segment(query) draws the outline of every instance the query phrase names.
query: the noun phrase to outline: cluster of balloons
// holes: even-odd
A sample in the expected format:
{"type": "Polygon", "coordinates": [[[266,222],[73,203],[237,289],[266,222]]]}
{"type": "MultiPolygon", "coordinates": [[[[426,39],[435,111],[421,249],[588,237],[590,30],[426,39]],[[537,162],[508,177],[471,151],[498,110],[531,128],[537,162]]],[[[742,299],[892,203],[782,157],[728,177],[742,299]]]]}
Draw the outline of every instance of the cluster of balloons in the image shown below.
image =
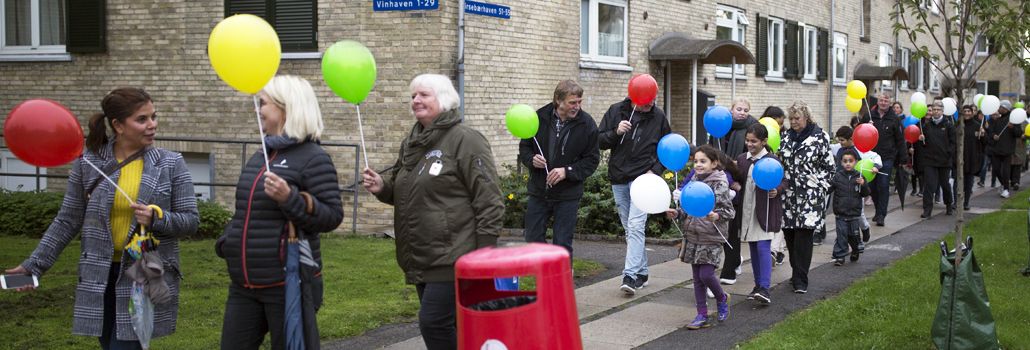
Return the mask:
{"type": "Polygon", "coordinates": [[[853,113],[856,113],[860,111],[863,104],[863,100],[867,95],[867,86],[861,81],[857,80],[853,80],[848,83],[846,88],[847,96],[845,99],[845,105],[848,110],[853,113]]]}

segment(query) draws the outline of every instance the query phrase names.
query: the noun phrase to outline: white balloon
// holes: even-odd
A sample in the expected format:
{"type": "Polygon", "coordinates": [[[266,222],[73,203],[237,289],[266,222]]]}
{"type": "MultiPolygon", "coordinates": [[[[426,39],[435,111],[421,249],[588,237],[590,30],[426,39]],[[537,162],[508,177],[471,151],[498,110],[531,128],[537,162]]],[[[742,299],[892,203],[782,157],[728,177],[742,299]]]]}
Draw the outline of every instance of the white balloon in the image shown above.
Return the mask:
{"type": "Polygon", "coordinates": [[[1010,113],[1010,117],[1009,122],[1012,124],[1019,125],[1027,121],[1027,113],[1025,109],[1021,108],[1016,108],[1010,113]]]}
{"type": "Polygon", "coordinates": [[[664,213],[666,209],[670,208],[670,203],[672,198],[669,186],[660,176],[650,173],[646,173],[636,178],[632,183],[630,189],[631,203],[639,209],[650,214],[664,213]]]}
{"type": "Polygon", "coordinates": [[[980,99],[985,96],[982,94],[976,94],[973,99],[972,104],[978,107],[980,106],[980,99]]]}
{"type": "Polygon", "coordinates": [[[947,97],[942,100],[943,108],[944,115],[950,116],[954,114],[957,110],[956,102],[953,98],[947,97]]]}
{"type": "Polygon", "coordinates": [[[926,104],[926,95],[921,92],[917,92],[911,95],[910,103],[914,103],[918,102],[921,103],[926,104]]]}
{"type": "Polygon", "coordinates": [[[985,115],[991,115],[996,113],[1000,107],[1000,100],[996,96],[990,95],[986,95],[983,99],[980,106],[982,111],[985,115]]]}

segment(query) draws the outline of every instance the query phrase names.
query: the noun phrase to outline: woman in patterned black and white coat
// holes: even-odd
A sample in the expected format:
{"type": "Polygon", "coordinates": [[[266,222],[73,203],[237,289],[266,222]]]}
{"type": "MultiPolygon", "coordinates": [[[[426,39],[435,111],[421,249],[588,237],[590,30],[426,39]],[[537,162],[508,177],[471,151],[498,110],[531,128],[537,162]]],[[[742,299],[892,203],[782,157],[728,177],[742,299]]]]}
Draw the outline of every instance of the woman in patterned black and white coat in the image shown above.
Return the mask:
{"type": "Polygon", "coordinates": [[[833,157],[830,151],[829,135],[814,123],[808,105],[802,101],[796,101],[788,110],[788,117],[790,128],[784,135],[781,145],[781,157],[785,171],[785,181],[788,185],[784,194],[783,205],[784,211],[783,230],[788,249],[792,275],[791,280],[795,293],[806,293],[808,286],[808,273],[812,257],[813,244],[812,239],[813,231],[823,225],[827,196],[834,167],[833,157]]]}

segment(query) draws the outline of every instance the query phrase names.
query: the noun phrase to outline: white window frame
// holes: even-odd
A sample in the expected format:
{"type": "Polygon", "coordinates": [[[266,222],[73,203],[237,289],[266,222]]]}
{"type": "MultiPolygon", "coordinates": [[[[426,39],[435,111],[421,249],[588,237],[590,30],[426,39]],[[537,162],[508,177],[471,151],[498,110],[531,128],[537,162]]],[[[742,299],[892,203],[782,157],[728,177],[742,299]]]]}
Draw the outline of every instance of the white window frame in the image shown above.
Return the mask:
{"type": "Polygon", "coordinates": [[[817,79],[818,67],[818,32],[816,27],[807,25],[803,27],[803,35],[802,37],[805,42],[805,52],[801,52],[804,58],[804,65],[802,75],[802,80],[814,81],[817,79]]]}
{"type": "MultiPolygon", "coordinates": [[[[40,5],[39,0],[30,0],[30,14],[31,45],[8,46],[6,42],[6,26],[3,20],[6,16],[5,10],[7,0],[0,0],[0,55],[35,55],[58,54],[66,54],[66,45],[41,45],[41,30],[40,5]]],[[[65,9],[65,16],[68,16],[67,9],[65,9]]]]}
{"type": "MultiPolygon", "coordinates": [[[[901,48],[901,57],[899,57],[900,67],[901,67],[907,70],[909,66],[910,62],[911,50],[908,48],[901,48]]],[[[909,79],[904,79],[900,81],[900,89],[905,91],[909,90],[909,79]]],[[[909,72],[907,73],[911,74],[914,72],[909,72]]]]}
{"type": "Polygon", "coordinates": [[[832,45],[833,49],[830,55],[831,61],[830,63],[833,82],[836,85],[843,85],[847,83],[848,73],[847,75],[848,61],[848,38],[847,34],[840,32],[833,32],[832,45]],[[843,58],[843,72],[838,72],[837,65],[837,58],[839,53],[844,53],[841,55],[843,58]]]}
{"type": "Polygon", "coordinates": [[[940,79],[941,74],[939,70],[934,66],[940,62],[933,60],[929,70],[930,72],[929,90],[932,92],[939,92],[941,88],[941,84],[940,79]]]}
{"type": "Polygon", "coordinates": [[[976,56],[989,56],[989,47],[990,43],[988,39],[984,36],[980,35],[975,43],[976,56]]]}
{"type": "Polygon", "coordinates": [[[988,86],[988,81],[984,80],[978,80],[977,79],[976,84],[977,93],[981,94],[986,95],[988,94],[988,90],[989,84],[988,86]],[[982,89],[981,91],[981,87],[982,85],[982,89]]]}
{"type": "Polygon", "coordinates": [[[784,63],[785,40],[785,20],[778,18],[768,17],[767,50],[767,56],[768,69],[765,77],[783,78],[785,62],[784,63]],[[774,63],[778,60],[779,64],[778,66],[774,63]],[[778,36],[779,40],[773,40],[778,36]]]}
{"type": "MultiPolygon", "coordinates": [[[[716,12],[716,27],[725,27],[731,29],[731,39],[746,47],[746,38],[747,28],[750,23],[747,19],[746,13],[740,9],[723,5],[717,5],[716,12]],[[733,18],[726,18],[725,13],[729,13],[733,14],[733,18]]],[[[716,65],[715,73],[717,78],[731,78],[731,68],[727,65],[716,65]]],[[[734,70],[738,79],[746,79],[745,64],[737,64],[734,70]]]]}
{"type": "MultiPolygon", "coordinates": [[[[893,65],[894,53],[893,47],[889,44],[885,43],[881,43],[879,46],[878,61],[880,67],[887,67],[893,65]]],[[[885,89],[890,89],[893,85],[893,80],[881,80],[881,87],[885,89]]]]}
{"type": "Polygon", "coordinates": [[[923,65],[926,63],[924,57],[917,57],[915,64],[915,81],[916,85],[914,90],[919,91],[924,91],[923,87],[923,83],[926,78],[923,73],[924,71],[923,65]]]}
{"type": "Polygon", "coordinates": [[[586,54],[582,53],[582,47],[580,53],[581,61],[595,62],[617,64],[628,64],[628,34],[629,12],[628,5],[626,0],[589,0],[589,28],[587,28],[589,37],[588,42],[589,47],[586,54]],[[599,54],[599,42],[598,33],[599,29],[598,18],[599,14],[598,5],[600,4],[621,7],[623,8],[623,46],[622,50],[623,56],[619,57],[615,56],[607,56],[599,54]]]}
{"type": "Polygon", "coordinates": [[[865,24],[865,17],[866,15],[865,10],[865,6],[864,1],[860,0],[859,3],[859,17],[860,37],[865,37],[867,36],[865,24]]]}

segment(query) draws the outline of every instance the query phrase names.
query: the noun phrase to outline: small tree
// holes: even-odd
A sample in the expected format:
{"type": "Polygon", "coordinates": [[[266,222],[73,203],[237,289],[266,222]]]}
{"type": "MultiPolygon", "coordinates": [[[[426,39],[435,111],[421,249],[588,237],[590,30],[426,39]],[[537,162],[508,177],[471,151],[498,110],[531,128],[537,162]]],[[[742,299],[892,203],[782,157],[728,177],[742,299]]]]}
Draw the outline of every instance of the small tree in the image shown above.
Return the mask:
{"type": "MultiPolygon", "coordinates": [[[[986,63],[993,58],[1011,62],[1025,70],[1030,69],[1030,62],[1023,57],[1030,43],[1030,1],[1020,0],[1011,2],[1002,0],[898,0],[891,15],[895,22],[893,29],[894,35],[906,37],[915,48],[914,53],[916,57],[925,59],[947,79],[951,82],[944,90],[945,95],[954,96],[960,104],[963,99],[964,89],[986,63]],[[988,56],[976,60],[976,44],[982,41],[995,47],[988,56]],[[929,46],[919,44],[919,37],[931,38],[936,50],[931,50],[929,46]],[[929,17],[930,7],[939,9],[940,18],[929,17]]],[[[963,239],[964,208],[958,204],[964,201],[964,191],[957,191],[956,207],[958,213],[956,227],[956,252],[955,267],[960,263],[962,252],[959,248],[963,239]]],[[[956,183],[963,184],[964,118],[959,118],[957,134],[958,142],[956,183]]]]}

